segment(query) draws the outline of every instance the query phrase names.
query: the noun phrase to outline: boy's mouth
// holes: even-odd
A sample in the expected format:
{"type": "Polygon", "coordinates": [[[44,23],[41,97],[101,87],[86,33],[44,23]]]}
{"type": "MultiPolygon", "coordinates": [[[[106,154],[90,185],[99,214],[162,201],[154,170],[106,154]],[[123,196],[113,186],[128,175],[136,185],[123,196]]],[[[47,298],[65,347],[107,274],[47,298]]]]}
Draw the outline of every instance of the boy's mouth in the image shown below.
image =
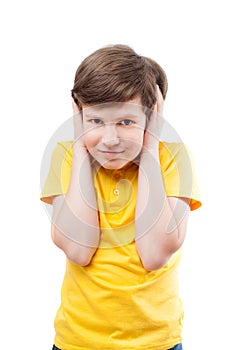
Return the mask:
{"type": "Polygon", "coordinates": [[[98,151],[101,153],[106,157],[114,157],[119,155],[123,153],[123,151],[98,151]]]}

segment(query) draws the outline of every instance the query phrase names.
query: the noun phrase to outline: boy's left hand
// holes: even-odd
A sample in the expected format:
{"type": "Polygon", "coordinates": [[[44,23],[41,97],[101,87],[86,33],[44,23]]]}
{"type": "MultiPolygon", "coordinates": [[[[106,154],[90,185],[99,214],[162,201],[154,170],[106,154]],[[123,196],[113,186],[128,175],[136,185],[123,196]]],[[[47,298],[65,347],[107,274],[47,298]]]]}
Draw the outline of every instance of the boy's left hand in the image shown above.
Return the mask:
{"type": "Polygon", "coordinates": [[[149,120],[145,131],[144,138],[143,147],[147,150],[155,150],[158,146],[159,138],[161,134],[163,123],[163,108],[164,102],[163,97],[158,85],[157,84],[157,88],[156,95],[157,101],[154,107],[149,120]]]}

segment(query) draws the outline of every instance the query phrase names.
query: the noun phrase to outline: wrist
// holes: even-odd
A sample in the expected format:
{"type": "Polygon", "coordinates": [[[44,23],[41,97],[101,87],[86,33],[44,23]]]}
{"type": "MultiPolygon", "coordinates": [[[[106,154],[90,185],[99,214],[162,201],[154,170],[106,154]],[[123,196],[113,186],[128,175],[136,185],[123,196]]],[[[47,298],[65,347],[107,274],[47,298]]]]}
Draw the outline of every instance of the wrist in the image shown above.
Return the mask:
{"type": "Polygon", "coordinates": [[[73,143],[72,157],[72,161],[73,167],[76,163],[80,164],[84,162],[83,161],[88,158],[89,160],[89,153],[87,149],[83,144],[76,142],[73,143]]]}
{"type": "Polygon", "coordinates": [[[144,145],[141,152],[141,158],[145,156],[150,156],[148,157],[154,156],[152,157],[158,158],[159,156],[159,142],[155,141],[153,144],[149,145],[144,145]]]}
{"type": "Polygon", "coordinates": [[[76,153],[81,154],[88,154],[88,151],[86,147],[83,143],[78,141],[74,141],[73,144],[73,153],[78,154],[76,153]]]}

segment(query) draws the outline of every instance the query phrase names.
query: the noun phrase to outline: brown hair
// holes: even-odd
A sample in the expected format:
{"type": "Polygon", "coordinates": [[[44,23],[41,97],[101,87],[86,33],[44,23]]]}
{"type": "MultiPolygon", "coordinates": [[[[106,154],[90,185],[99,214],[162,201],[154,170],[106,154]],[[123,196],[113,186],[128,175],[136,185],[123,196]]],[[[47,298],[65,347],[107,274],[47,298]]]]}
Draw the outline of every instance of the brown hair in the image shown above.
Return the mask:
{"type": "Polygon", "coordinates": [[[83,104],[92,105],[109,102],[125,102],[139,95],[143,106],[152,109],[156,102],[156,84],[158,84],[164,99],[165,99],[167,91],[167,78],[165,73],[158,63],[149,58],[137,54],[134,50],[127,46],[123,45],[115,45],[102,48],[96,51],[89,56],[85,58],[78,68],[75,75],[74,86],[72,90],[72,97],[81,110],[83,104]]]}

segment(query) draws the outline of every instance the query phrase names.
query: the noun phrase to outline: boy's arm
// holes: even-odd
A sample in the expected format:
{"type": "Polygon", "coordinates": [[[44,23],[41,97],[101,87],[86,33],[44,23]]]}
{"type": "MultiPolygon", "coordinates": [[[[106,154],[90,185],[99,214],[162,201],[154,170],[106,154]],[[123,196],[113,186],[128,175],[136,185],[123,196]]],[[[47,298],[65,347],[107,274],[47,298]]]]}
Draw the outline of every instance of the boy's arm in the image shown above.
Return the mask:
{"type": "Polygon", "coordinates": [[[155,270],[160,268],[167,262],[171,255],[181,247],[185,237],[189,211],[189,199],[185,198],[167,197],[164,188],[159,161],[158,154],[152,155],[149,151],[150,154],[143,153],[141,157],[138,181],[138,191],[136,207],[135,220],[136,236],[135,238],[137,251],[146,270],[155,270]]]}
{"type": "Polygon", "coordinates": [[[186,231],[189,211],[189,199],[185,198],[167,197],[164,187],[159,158],[159,141],[157,135],[162,119],[157,113],[153,113],[144,137],[144,147],[141,154],[138,181],[138,192],[136,205],[135,220],[136,237],[135,238],[137,251],[146,270],[155,270],[160,268],[165,264],[172,254],[180,248],[184,240],[186,231]]]}
{"type": "Polygon", "coordinates": [[[64,251],[68,259],[77,264],[83,266],[89,264],[98,246],[100,233],[98,213],[96,197],[93,182],[92,171],[88,152],[82,141],[82,123],[81,114],[74,110],[75,130],[75,141],[73,147],[72,166],[69,187],[66,195],[55,197],[53,201],[53,211],[52,236],[54,243],[64,251]]]}

